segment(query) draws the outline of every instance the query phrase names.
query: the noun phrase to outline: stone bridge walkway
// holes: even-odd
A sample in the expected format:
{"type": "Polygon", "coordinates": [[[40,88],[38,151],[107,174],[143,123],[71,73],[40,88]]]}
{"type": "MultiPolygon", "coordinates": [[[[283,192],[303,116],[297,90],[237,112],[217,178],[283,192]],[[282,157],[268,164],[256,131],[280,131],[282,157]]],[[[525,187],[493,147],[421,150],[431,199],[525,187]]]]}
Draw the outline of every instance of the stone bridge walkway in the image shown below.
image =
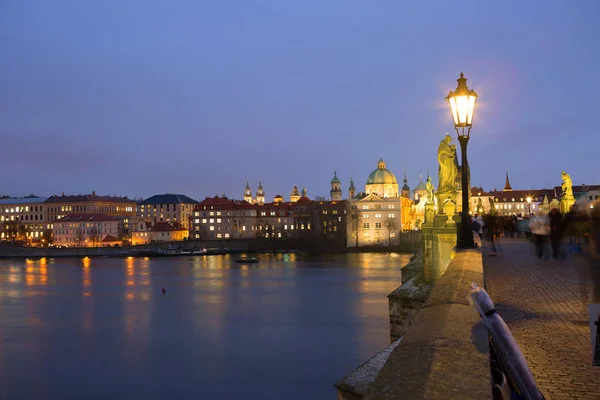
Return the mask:
{"type": "Polygon", "coordinates": [[[522,239],[506,239],[501,241],[502,251],[496,256],[490,256],[485,242],[483,247],[486,288],[496,304],[496,308],[508,325],[527,359],[539,388],[547,399],[600,399],[600,367],[591,366],[592,355],[587,304],[600,297],[599,264],[594,270],[586,255],[569,255],[563,260],[548,258],[537,261],[530,243],[522,239]]]}

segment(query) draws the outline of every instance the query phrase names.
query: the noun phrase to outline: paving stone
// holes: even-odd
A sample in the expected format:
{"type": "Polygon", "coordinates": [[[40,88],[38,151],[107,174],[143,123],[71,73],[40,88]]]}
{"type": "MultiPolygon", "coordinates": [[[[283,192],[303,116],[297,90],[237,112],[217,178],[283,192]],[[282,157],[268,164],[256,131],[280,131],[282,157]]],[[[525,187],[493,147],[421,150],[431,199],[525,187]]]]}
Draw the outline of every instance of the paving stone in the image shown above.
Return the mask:
{"type": "Polygon", "coordinates": [[[600,266],[591,264],[586,255],[569,255],[564,259],[536,259],[531,245],[528,241],[507,239],[502,242],[502,252],[495,256],[487,256],[484,242],[484,271],[487,290],[494,301],[497,310],[507,323],[527,360],[541,391],[547,399],[600,399],[600,367],[591,366],[592,354],[589,329],[588,303],[597,302],[600,294],[600,283],[597,276],[600,271],[600,266]]]}

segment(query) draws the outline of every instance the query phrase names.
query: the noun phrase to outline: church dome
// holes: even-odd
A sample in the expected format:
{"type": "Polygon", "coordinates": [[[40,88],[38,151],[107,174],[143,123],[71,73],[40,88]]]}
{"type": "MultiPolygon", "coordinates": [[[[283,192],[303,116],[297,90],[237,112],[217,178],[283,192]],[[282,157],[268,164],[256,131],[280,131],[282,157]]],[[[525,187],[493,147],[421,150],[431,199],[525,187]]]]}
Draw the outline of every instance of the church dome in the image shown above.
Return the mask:
{"type": "Polygon", "coordinates": [[[393,184],[397,185],[397,180],[393,173],[389,171],[386,167],[385,163],[381,158],[378,163],[378,168],[372,172],[369,176],[367,180],[367,185],[378,184],[393,184]]]}
{"type": "Polygon", "coordinates": [[[414,192],[421,191],[427,191],[427,188],[425,183],[421,180],[417,186],[415,187],[414,192]]]}
{"type": "Polygon", "coordinates": [[[338,173],[334,172],[334,176],[331,181],[331,184],[341,184],[341,182],[339,178],[338,179],[337,174],[338,173]]]}

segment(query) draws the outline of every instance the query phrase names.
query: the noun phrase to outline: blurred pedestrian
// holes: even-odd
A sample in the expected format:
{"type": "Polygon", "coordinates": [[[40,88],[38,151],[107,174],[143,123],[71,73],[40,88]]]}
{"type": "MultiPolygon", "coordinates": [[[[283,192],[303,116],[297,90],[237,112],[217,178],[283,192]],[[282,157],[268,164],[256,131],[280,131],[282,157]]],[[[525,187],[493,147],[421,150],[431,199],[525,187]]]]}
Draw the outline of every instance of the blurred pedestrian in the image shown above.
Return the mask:
{"type": "Polygon", "coordinates": [[[536,256],[538,260],[542,259],[546,243],[550,234],[550,223],[548,215],[540,213],[531,218],[530,223],[530,227],[533,237],[533,243],[535,247],[536,251],[536,256]]]}
{"type": "Polygon", "coordinates": [[[562,216],[557,208],[553,208],[549,214],[550,236],[550,242],[552,250],[552,258],[558,258],[560,254],[560,245],[563,232],[562,233],[563,221],[562,216]]]}

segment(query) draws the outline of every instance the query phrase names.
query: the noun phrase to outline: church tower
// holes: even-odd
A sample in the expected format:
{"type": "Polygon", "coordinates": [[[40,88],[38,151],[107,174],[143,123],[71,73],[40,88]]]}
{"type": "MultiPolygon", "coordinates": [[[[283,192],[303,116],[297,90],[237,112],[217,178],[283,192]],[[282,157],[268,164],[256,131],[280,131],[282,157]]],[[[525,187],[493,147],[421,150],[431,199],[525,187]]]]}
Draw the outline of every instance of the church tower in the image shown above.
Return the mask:
{"type": "Polygon", "coordinates": [[[410,199],[410,188],[408,185],[407,181],[406,170],[404,172],[404,178],[403,183],[404,183],[401,190],[401,196],[410,199]]]}
{"type": "Polygon", "coordinates": [[[349,200],[353,199],[356,195],[356,188],[355,188],[353,179],[351,174],[350,185],[348,191],[349,200]]]}
{"type": "Polygon", "coordinates": [[[249,203],[252,203],[252,196],[251,189],[248,182],[247,182],[245,190],[243,199],[249,203]]]}
{"type": "Polygon", "coordinates": [[[334,170],[334,176],[331,181],[331,184],[330,197],[332,201],[338,201],[342,200],[342,197],[341,182],[337,176],[337,174],[334,170]]]}
{"type": "Polygon", "coordinates": [[[307,197],[307,190],[304,188],[303,187],[301,194],[302,192],[302,197],[307,197]]]}
{"type": "Polygon", "coordinates": [[[502,192],[511,191],[513,190],[510,184],[509,180],[508,171],[506,174],[506,179],[505,186],[502,192]]]}
{"type": "Polygon", "coordinates": [[[297,202],[300,198],[300,194],[297,186],[295,184],[290,195],[290,202],[292,203],[297,202]]]}
{"type": "Polygon", "coordinates": [[[256,203],[260,205],[263,205],[265,202],[265,194],[262,186],[262,182],[260,180],[259,183],[256,194],[256,203]]]}

